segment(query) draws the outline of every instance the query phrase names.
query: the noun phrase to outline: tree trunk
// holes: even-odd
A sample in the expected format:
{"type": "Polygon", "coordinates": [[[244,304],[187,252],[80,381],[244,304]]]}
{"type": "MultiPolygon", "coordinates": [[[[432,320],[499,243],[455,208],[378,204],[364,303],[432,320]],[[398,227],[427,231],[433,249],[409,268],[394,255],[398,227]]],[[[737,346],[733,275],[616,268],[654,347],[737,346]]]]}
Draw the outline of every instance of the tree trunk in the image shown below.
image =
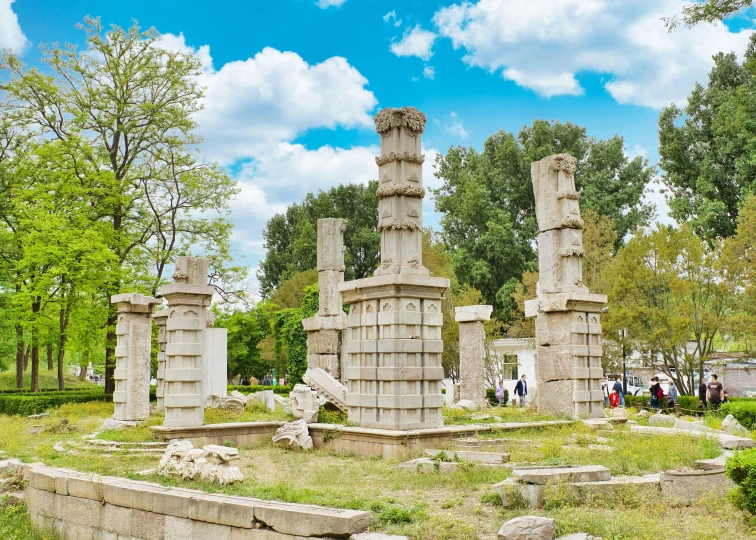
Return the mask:
{"type": "Polygon", "coordinates": [[[23,340],[23,328],[20,324],[16,325],[16,365],[16,389],[23,389],[24,359],[25,344],[23,340]]]}
{"type": "Polygon", "coordinates": [[[23,363],[23,367],[24,371],[28,370],[29,364],[29,360],[31,348],[31,344],[24,344],[25,346],[23,363]]]}
{"type": "Polygon", "coordinates": [[[82,369],[80,374],[80,378],[82,381],[86,380],[87,373],[89,361],[89,352],[87,349],[83,354],[83,359],[84,357],[82,369]]]}
{"type": "Polygon", "coordinates": [[[52,371],[54,367],[53,362],[53,346],[51,343],[46,345],[47,365],[47,369],[52,371]]]}
{"type": "Polygon", "coordinates": [[[40,310],[41,306],[41,302],[39,299],[35,299],[32,303],[32,338],[31,361],[32,365],[31,378],[31,392],[39,392],[39,353],[38,334],[36,321],[36,317],[40,310]]]}
{"type": "Polygon", "coordinates": [[[59,327],[60,333],[58,350],[57,363],[58,389],[60,391],[64,390],[64,378],[63,367],[67,335],[68,315],[69,311],[66,301],[61,301],[61,306],[59,320],[59,327]]]}

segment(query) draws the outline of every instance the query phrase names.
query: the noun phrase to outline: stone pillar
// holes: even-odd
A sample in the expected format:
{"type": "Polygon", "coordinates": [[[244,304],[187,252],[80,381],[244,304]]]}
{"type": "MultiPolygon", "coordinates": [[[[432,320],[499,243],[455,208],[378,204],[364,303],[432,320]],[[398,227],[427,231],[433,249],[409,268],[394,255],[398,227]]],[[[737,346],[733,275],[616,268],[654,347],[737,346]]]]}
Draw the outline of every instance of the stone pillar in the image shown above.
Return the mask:
{"type": "Polygon", "coordinates": [[[379,230],[381,234],[381,266],[372,277],[343,283],[339,289],[350,308],[345,332],[344,377],[348,384],[347,404],[349,420],[363,427],[408,430],[439,427],[443,425],[441,383],[443,377],[441,327],[442,323],[441,302],[450,280],[429,276],[428,270],[422,266],[422,202],[425,192],[422,186],[422,157],[420,138],[426,118],[419,110],[408,107],[399,109],[390,108],[380,111],[375,117],[376,130],[381,136],[381,156],[375,159],[379,167],[379,230]]]}
{"type": "Polygon", "coordinates": [[[459,371],[461,384],[460,399],[473,401],[479,407],[486,406],[485,381],[485,336],[484,321],[489,320],[494,306],[486,305],[472,305],[455,308],[455,321],[459,323],[459,341],[460,363],[459,371]]]}
{"type": "Polygon", "coordinates": [[[205,331],[204,351],[205,393],[206,399],[213,395],[223,397],[227,396],[228,383],[227,372],[227,328],[221,328],[207,327],[205,331]]]}
{"type": "Polygon", "coordinates": [[[150,387],[151,328],[151,315],[160,300],[134,293],[128,293],[111,296],[111,302],[117,306],[117,320],[116,329],[117,343],[115,351],[116,366],[114,371],[115,389],[113,396],[114,408],[114,421],[134,421],[148,419],[150,412],[149,393],[150,387]]]}
{"type": "Polygon", "coordinates": [[[342,298],[338,288],[343,281],[344,269],[344,248],[343,237],[346,227],[345,219],[326,218],[317,220],[318,233],[317,260],[319,299],[319,310],[316,316],[303,320],[303,326],[308,334],[308,369],[321,368],[336,379],[341,379],[340,353],[341,345],[341,332],[345,327],[345,315],[342,309],[342,298]]]}
{"type": "Polygon", "coordinates": [[[158,348],[157,361],[158,359],[156,399],[157,399],[156,411],[161,412],[164,410],[165,374],[165,354],[167,339],[166,325],[168,317],[168,310],[164,309],[155,313],[152,318],[158,329],[158,334],[157,338],[158,348]]]}
{"type": "Polygon", "coordinates": [[[207,285],[208,263],[207,258],[179,257],[176,262],[176,270],[174,274],[174,283],[161,288],[158,293],[168,301],[167,340],[165,355],[165,387],[164,398],[165,414],[164,427],[184,427],[201,426],[204,421],[205,392],[203,388],[207,314],[215,288],[207,285]]]}
{"type": "Polygon", "coordinates": [[[603,377],[600,315],[607,296],[589,293],[582,280],[582,226],[579,207],[580,194],[576,191],[574,178],[577,162],[574,157],[564,154],[547,157],[530,165],[536,203],[536,215],[539,227],[538,249],[539,255],[539,277],[537,298],[525,302],[526,317],[536,317],[537,377],[536,405],[539,411],[581,417],[602,417],[604,404],[601,382],[603,377]]]}

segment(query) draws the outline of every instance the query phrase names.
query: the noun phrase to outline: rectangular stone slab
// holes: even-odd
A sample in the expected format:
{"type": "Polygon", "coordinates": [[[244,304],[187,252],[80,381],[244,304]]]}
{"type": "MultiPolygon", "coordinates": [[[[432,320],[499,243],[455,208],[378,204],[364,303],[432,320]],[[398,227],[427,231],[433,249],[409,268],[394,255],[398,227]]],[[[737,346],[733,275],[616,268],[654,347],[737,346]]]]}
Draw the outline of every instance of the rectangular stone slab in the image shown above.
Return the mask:
{"type": "Polygon", "coordinates": [[[424,454],[434,457],[443,452],[449,457],[453,458],[455,455],[459,460],[473,462],[489,464],[501,464],[509,461],[510,455],[507,453],[481,452],[471,451],[458,451],[448,450],[446,451],[430,449],[426,449],[424,454]]]}
{"type": "Polygon", "coordinates": [[[587,466],[553,467],[518,467],[513,470],[513,477],[521,483],[538,484],[577,482],[590,482],[607,481],[611,479],[611,473],[609,469],[605,467],[596,465],[589,465],[587,466]]]}

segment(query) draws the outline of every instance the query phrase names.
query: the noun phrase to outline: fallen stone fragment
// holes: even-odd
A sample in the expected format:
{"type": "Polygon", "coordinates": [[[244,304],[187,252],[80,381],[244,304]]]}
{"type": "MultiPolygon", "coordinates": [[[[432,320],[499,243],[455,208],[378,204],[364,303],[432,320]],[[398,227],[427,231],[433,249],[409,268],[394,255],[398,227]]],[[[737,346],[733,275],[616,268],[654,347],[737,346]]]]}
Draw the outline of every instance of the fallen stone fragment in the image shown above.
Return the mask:
{"type": "Polygon", "coordinates": [[[307,450],[313,448],[313,444],[312,439],[309,434],[307,423],[304,419],[286,423],[278,429],[273,437],[273,442],[281,446],[284,446],[293,450],[307,450]]]}
{"type": "Polygon", "coordinates": [[[743,426],[737,420],[732,414],[728,414],[723,421],[721,426],[722,430],[738,436],[749,436],[750,432],[743,426]]]}
{"type": "Polygon", "coordinates": [[[497,534],[497,540],[555,540],[556,536],[556,529],[554,519],[537,516],[523,516],[513,519],[503,524],[497,534]]]}

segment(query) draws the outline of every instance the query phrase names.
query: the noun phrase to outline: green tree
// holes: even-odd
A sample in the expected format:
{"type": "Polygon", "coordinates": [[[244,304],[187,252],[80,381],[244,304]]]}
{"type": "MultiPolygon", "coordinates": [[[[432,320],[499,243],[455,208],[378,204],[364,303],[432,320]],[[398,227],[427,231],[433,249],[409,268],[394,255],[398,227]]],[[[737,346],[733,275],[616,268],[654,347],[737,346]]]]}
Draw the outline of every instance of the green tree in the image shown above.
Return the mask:
{"type": "Polygon", "coordinates": [[[753,5],[753,0],[701,0],[694,3],[684,6],[681,14],[682,20],[677,15],[669,16],[662,19],[670,32],[682,23],[687,27],[692,27],[702,22],[709,23],[716,23],[744,9],[749,8],[753,5]]]}
{"type": "Polygon", "coordinates": [[[288,207],[285,214],[278,214],[269,220],[263,234],[267,251],[265,259],[261,261],[258,275],[263,295],[267,296],[284,281],[296,274],[316,267],[317,255],[317,220],[321,218],[343,218],[347,220],[347,227],[344,237],[345,251],[345,279],[349,280],[367,277],[378,267],[380,252],[380,235],[376,232],[378,216],[377,181],[372,181],[365,185],[350,184],[337,186],[325,191],[320,191],[316,194],[308,193],[301,204],[293,204],[288,207]]]}
{"type": "MultiPolygon", "coordinates": [[[[87,192],[86,201],[98,222],[109,224],[106,240],[115,262],[107,272],[112,278],[105,288],[104,300],[126,288],[154,294],[169,262],[195,245],[208,250],[215,264],[214,274],[221,277],[227,272],[216,265],[228,259],[230,225],[225,218],[230,197],[237,192],[235,184],[216,164],[199,162],[196,147],[201,141],[195,134],[194,114],[200,110],[203,91],[198,84],[202,66],[195,56],[160,49],[155,45],[159,35],[155,29],[143,31],[135,23],[128,31],[114,25],[106,32],[98,19],[88,17],[80,27],[86,34],[87,49],[80,53],[74,45],[43,47],[43,55],[46,71],[25,68],[15,56],[6,53],[0,61],[0,69],[9,79],[0,86],[15,122],[37,130],[40,142],[53,141],[62,146],[61,163],[87,192]],[[213,218],[200,217],[205,211],[214,214],[213,218]]],[[[113,392],[115,310],[111,307],[103,324],[108,329],[106,355],[106,391],[113,392]]]]}
{"type": "Polygon", "coordinates": [[[716,54],[707,85],[696,84],[684,109],[671,105],[663,110],[659,118],[659,150],[663,172],[662,180],[669,190],[668,199],[672,215],[679,223],[690,223],[696,233],[708,240],[730,237],[734,232],[738,218],[739,203],[746,194],[756,192],[756,165],[752,158],[756,149],[756,124],[753,113],[756,103],[756,34],[753,34],[742,64],[733,52],[716,54]]]}
{"type": "Polygon", "coordinates": [[[709,358],[721,329],[733,312],[733,286],[717,268],[722,253],[718,244],[713,248],[685,226],[678,230],[668,226],[658,225],[652,232],[638,231],[605,270],[610,275],[609,310],[602,320],[605,338],[613,339],[621,329],[628,329],[628,343],[632,349],[641,352],[647,365],[660,369],[672,379],[683,394],[693,394],[695,381],[694,373],[703,373],[704,362],[709,358]],[[657,354],[661,356],[661,365],[656,360],[657,354]],[[693,350],[686,346],[690,343],[694,345],[693,350]]]}
{"type": "Polygon", "coordinates": [[[444,184],[435,192],[436,210],[444,215],[441,219],[443,239],[453,254],[452,265],[460,281],[480,290],[486,303],[494,305],[496,317],[507,322],[514,307],[511,296],[524,271],[537,269],[537,257],[534,245],[538,234],[530,169],[531,163],[551,154],[568,153],[578,158],[576,185],[581,194],[581,207],[608,217],[613,224],[616,235],[615,248],[619,246],[625,235],[648,223],[654,208],[643,202],[643,195],[654,170],[641,156],[630,160],[625,156],[623,139],[619,135],[606,140],[598,140],[588,135],[585,128],[573,124],[537,120],[532,126],[523,128],[518,135],[501,131],[489,137],[480,153],[471,148],[455,147],[436,159],[437,175],[444,184]]]}
{"type": "Polygon", "coordinates": [[[271,361],[262,357],[259,345],[271,332],[270,307],[266,302],[260,302],[252,309],[246,311],[242,310],[235,310],[228,312],[218,312],[215,322],[215,327],[226,328],[228,333],[228,377],[254,377],[261,380],[274,366],[271,361]]]}
{"type": "Polygon", "coordinates": [[[287,384],[294,385],[301,382],[307,368],[307,335],[302,324],[302,320],[313,316],[317,313],[319,300],[318,287],[316,283],[306,288],[302,303],[299,308],[289,308],[278,311],[273,317],[273,325],[275,336],[277,353],[286,357],[286,378],[287,384]]]}

